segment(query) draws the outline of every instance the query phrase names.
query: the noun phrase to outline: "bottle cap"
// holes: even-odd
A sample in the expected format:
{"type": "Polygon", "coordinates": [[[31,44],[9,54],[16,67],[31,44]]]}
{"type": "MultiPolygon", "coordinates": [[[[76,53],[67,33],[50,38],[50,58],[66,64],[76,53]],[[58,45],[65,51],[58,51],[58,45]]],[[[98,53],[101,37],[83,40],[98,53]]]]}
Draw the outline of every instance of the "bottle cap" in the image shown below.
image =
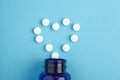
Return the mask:
{"type": "Polygon", "coordinates": [[[49,74],[56,74],[54,75],[58,74],[61,74],[65,72],[66,64],[66,60],[64,59],[55,59],[49,58],[51,59],[47,59],[45,60],[46,66],[46,73],[49,74]]]}

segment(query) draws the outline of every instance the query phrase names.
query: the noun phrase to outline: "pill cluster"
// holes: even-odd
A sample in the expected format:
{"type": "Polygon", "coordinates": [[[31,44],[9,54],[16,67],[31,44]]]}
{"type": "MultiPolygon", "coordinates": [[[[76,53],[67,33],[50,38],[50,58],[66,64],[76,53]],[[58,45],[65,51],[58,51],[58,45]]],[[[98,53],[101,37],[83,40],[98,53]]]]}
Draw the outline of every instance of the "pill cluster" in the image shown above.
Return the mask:
{"type": "MultiPolygon", "coordinates": [[[[35,41],[38,43],[42,43],[44,41],[44,37],[41,35],[42,29],[38,26],[36,27],[35,27],[33,31],[34,31],[34,33],[36,36],[35,41]]],[[[46,51],[51,53],[52,52],[54,48],[53,44],[49,43],[45,45],[45,49],[46,51]]],[[[42,19],[42,22],[41,22],[44,27],[48,27],[50,24],[50,20],[47,18],[42,19]]],[[[74,43],[78,41],[79,37],[78,39],[78,35],[74,34],[73,33],[70,37],[70,41],[74,43]]],[[[70,19],[68,18],[64,18],[62,21],[62,25],[66,27],[70,25],[70,19]]],[[[55,24],[54,22],[51,26],[53,31],[56,31],[60,29],[60,24],[55,22],[55,24]]],[[[69,52],[70,50],[70,45],[66,43],[61,46],[63,47],[61,47],[64,52],[69,52]]],[[[80,30],[80,24],[76,23],[72,25],[73,32],[74,31],[76,32],[80,30]]],[[[54,52],[51,54],[51,58],[59,58],[59,53],[58,52],[54,52]]]]}

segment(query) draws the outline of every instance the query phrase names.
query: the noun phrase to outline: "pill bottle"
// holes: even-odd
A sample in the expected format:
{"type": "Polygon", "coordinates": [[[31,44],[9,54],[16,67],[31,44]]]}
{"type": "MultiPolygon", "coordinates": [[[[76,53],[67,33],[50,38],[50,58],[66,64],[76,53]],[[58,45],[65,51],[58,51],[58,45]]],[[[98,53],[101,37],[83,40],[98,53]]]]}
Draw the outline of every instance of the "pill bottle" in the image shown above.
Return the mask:
{"type": "Polygon", "coordinates": [[[39,79],[40,80],[71,80],[71,75],[70,74],[66,72],[66,60],[65,59],[61,59],[57,58],[59,59],[50,58],[48,59],[46,59],[45,62],[45,71],[40,74],[39,79]]]}

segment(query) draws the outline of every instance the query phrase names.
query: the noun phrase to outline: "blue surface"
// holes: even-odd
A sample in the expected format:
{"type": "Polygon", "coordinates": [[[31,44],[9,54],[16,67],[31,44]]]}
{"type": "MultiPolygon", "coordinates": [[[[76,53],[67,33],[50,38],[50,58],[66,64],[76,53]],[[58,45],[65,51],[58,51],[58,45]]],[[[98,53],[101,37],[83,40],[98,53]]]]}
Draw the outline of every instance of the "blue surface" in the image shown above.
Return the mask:
{"type": "Polygon", "coordinates": [[[120,1],[118,0],[0,0],[0,80],[38,80],[39,73],[43,71],[44,69],[44,59],[49,57],[50,53],[45,52],[44,49],[44,45],[47,41],[55,44],[56,48],[60,53],[60,57],[67,59],[67,70],[72,76],[72,80],[120,80],[120,21],[120,4],[119,6],[120,1]],[[67,42],[67,38],[63,38],[65,37],[72,33],[71,29],[64,29],[66,28],[59,30],[62,31],[55,34],[50,32],[49,28],[44,29],[42,34],[46,37],[46,41],[41,44],[36,44],[34,40],[35,36],[32,31],[35,26],[40,24],[41,26],[40,21],[42,17],[46,17],[49,18],[51,22],[58,21],[59,21],[64,17],[68,17],[70,18],[72,23],[77,22],[81,24],[81,31],[75,34],[79,34],[79,38],[80,38],[79,42],[75,44],[71,44],[71,51],[68,53],[64,53],[58,48],[57,47],[61,45],[63,41],[64,42],[67,42]]]}

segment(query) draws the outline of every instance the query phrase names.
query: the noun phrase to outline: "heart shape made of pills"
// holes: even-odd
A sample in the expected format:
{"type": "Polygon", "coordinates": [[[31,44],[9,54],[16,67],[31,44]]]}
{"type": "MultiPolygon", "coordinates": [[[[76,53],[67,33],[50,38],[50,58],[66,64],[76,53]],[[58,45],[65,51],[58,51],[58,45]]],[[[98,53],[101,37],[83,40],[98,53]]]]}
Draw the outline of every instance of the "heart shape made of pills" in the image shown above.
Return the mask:
{"type": "MultiPolygon", "coordinates": [[[[35,41],[38,43],[42,43],[44,41],[44,37],[41,35],[42,29],[38,26],[34,28],[33,31],[36,36],[35,41]]],[[[47,18],[43,18],[41,23],[43,23],[41,24],[45,27],[48,27],[50,24],[50,20],[47,18]]],[[[54,47],[53,48],[53,44],[49,43],[48,42],[45,46],[45,50],[48,52],[51,52],[52,51],[54,47]]],[[[74,43],[76,43],[77,42],[79,38],[78,35],[74,34],[72,34],[70,38],[70,41],[74,43]]],[[[66,27],[70,25],[70,19],[68,18],[64,18],[62,21],[62,25],[66,27]]],[[[62,50],[65,52],[69,52],[71,47],[70,46],[69,44],[65,43],[66,44],[62,45],[62,50]]],[[[52,27],[51,25],[53,31],[58,31],[60,28],[60,24],[58,23],[52,23],[52,27]]],[[[72,30],[76,32],[80,30],[80,24],[78,23],[74,23],[72,27],[72,30]]],[[[54,52],[51,54],[51,58],[59,58],[59,53],[58,52],[54,52]]]]}

